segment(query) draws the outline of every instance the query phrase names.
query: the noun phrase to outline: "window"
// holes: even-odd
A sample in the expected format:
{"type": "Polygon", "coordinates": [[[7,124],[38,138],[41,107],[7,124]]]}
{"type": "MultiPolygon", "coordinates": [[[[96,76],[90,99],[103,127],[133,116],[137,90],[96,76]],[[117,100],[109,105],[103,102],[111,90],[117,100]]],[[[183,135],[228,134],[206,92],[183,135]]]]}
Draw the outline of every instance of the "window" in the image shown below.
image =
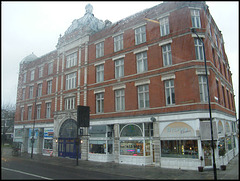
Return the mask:
{"type": "Polygon", "coordinates": [[[214,34],[215,36],[215,41],[216,47],[218,47],[218,43],[216,29],[214,34]]]}
{"type": "Polygon", "coordinates": [[[47,82],[47,94],[51,94],[52,92],[52,80],[48,81],[47,82]]]}
{"type": "Polygon", "coordinates": [[[201,102],[207,102],[208,100],[207,85],[207,79],[205,75],[197,77],[199,78],[199,85],[200,99],[201,102]]]}
{"type": "Polygon", "coordinates": [[[76,88],[76,72],[66,75],[66,90],[70,90],[71,89],[76,88]]]}
{"type": "Polygon", "coordinates": [[[143,156],[144,152],[144,146],[143,141],[139,140],[140,141],[120,141],[120,155],[139,156],[143,156]]]}
{"type": "Polygon", "coordinates": [[[169,30],[169,21],[168,17],[163,17],[165,18],[161,18],[160,21],[160,28],[161,36],[165,36],[169,34],[170,33],[169,30]]]}
{"type": "Polygon", "coordinates": [[[138,87],[138,105],[139,109],[149,108],[149,86],[147,85],[141,85],[139,86],[138,87]]]}
{"type": "Polygon", "coordinates": [[[164,140],[166,141],[161,141],[161,156],[164,157],[182,158],[189,158],[198,159],[198,147],[197,140],[164,140]]]}
{"type": "Polygon", "coordinates": [[[124,59],[117,59],[119,60],[115,60],[115,78],[119,78],[124,76],[124,59]]]}
{"type": "Polygon", "coordinates": [[[70,97],[72,98],[66,98],[65,101],[65,110],[74,109],[75,109],[75,97],[70,97]]]}
{"type": "Polygon", "coordinates": [[[35,70],[32,70],[30,76],[30,81],[33,81],[34,79],[35,70]]]}
{"type": "Polygon", "coordinates": [[[135,43],[136,45],[146,42],[146,27],[145,26],[141,26],[141,27],[135,29],[135,43]]]}
{"type": "Polygon", "coordinates": [[[42,96],[42,83],[41,83],[39,84],[38,85],[38,96],[37,94],[38,97],[42,96]]]}
{"type": "Polygon", "coordinates": [[[175,95],[174,84],[174,80],[169,80],[165,81],[165,91],[166,101],[166,105],[176,104],[175,103],[175,95]]]}
{"type": "Polygon", "coordinates": [[[172,65],[172,61],[171,48],[171,44],[166,45],[162,46],[162,48],[163,62],[164,66],[172,65]]]}
{"type": "Polygon", "coordinates": [[[104,111],[104,93],[100,93],[96,94],[96,113],[103,113],[104,111]]]}
{"type": "Polygon", "coordinates": [[[33,98],[33,86],[30,86],[29,89],[29,99],[33,98]]]}
{"type": "Polygon", "coordinates": [[[73,53],[67,56],[66,64],[66,68],[69,68],[77,65],[77,52],[73,53]]]}
{"type": "Polygon", "coordinates": [[[220,103],[220,99],[219,88],[219,84],[217,80],[216,79],[217,92],[218,103],[220,103]]]}
{"type": "Polygon", "coordinates": [[[125,109],[125,93],[124,89],[119,89],[121,90],[116,90],[115,93],[115,110],[118,111],[124,111],[125,109]]]}
{"type": "Polygon", "coordinates": [[[27,83],[26,82],[27,73],[24,73],[23,76],[23,83],[27,83]]]}
{"type": "Polygon", "coordinates": [[[223,106],[226,106],[226,103],[225,105],[226,101],[225,96],[224,86],[222,86],[222,90],[223,98],[223,106]]]}
{"type": "Polygon", "coordinates": [[[52,74],[53,72],[53,62],[52,62],[48,64],[48,75],[52,74]]]}
{"type": "Polygon", "coordinates": [[[23,90],[22,88],[22,100],[25,100],[26,91],[25,87],[23,90]]]}
{"type": "Polygon", "coordinates": [[[96,44],[96,58],[102,57],[104,54],[104,42],[103,42],[96,44]]]}
{"type": "Polygon", "coordinates": [[[203,44],[202,43],[199,39],[195,38],[194,40],[195,46],[196,59],[199,60],[204,60],[203,44]]]}
{"type": "Polygon", "coordinates": [[[50,118],[51,114],[51,103],[46,103],[46,118],[50,118]]]}
{"type": "Polygon", "coordinates": [[[39,77],[40,79],[43,75],[43,66],[39,67],[39,77]]]}
{"type": "Polygon", "coordinates": [[[119,35],[115,37],[114,38],[114,52],[115,52],[119,51],[123,49],[123,35],[119,35]]]}
{"type": "Polygon", "coordinates": [[[103,64],[96,66],[96,82],[98,83],[104,81],[104,64],[103,64]]]}
{"type": "Polygon", "coordinates": [[[28,120],[31,120],[32,116],[32,106],[28,106],[28,120]]]}
{"type": "Polygon", "coordinates": [[[191,10],[191,14],[192,26],[194,28],[201,28],[201,26],[200,15],[199,10],[191,10]]]}
{"type": "Polygon", "coordinates": [[[37,105],[37,119],[40,119],[41,111],[41,104],[37,105]]]}
{"type": "Polygon", "coordinates": [[[137,65],[137,73],[139,73],[144,72],[148,70],[147,59],[147,52],[142,52],[137,54],[136,53],[137,65]]]}
{"type": "Polygon", "coordinates": [[[24,117],[24,107],[21,107],[21,121],[23,121],[24,117]]]}

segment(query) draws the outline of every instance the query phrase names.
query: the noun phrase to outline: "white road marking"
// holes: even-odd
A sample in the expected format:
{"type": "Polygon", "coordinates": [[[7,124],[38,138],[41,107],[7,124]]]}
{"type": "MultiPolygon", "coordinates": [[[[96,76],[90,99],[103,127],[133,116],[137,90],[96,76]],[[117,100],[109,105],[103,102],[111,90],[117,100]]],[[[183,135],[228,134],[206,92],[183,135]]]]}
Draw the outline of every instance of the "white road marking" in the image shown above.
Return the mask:
{"type": "Polygon", "coordinates": [[[53,180],[53,179],[41,176],[29,173],[21,171],[8,168],[2,167],[0,168],[10,171],[19,173],[32,176],[35,177],[36,177],[48,180],[53,180]]]}

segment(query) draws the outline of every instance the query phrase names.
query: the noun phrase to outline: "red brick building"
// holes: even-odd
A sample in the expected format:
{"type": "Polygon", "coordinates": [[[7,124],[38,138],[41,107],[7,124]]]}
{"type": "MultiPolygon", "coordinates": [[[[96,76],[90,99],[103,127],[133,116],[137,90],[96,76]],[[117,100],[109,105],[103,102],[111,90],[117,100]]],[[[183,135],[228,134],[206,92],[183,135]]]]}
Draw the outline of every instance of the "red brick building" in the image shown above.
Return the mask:
{"type": "Polygon", "coordinates": [[[83,128],[83,134],[91,136],[82,136],[81,151],[81,159],[107,162],[112,161],[120,163],[145,165],[152,164],[163,167],[190,169],[196,169],[201,164],[200,157],[204,158],[204,167],[212,167],[210,140],[209,115],[207,86],[204,65],[204,53],[203,44],[190,29],[195,28],[199,36],[204,43],[208,71],[214,135],[216,163],[219,168],[223,160],[226,165],[238,152],[238,140],[236,136],[236,126],[235,107],[231,73],[227,57],[225,53],[223,37],[209,11],[205,1],[188,2],[183,1],[165,2],[112,24],[109,20],[102,21],[93,16],[91,4],[86,6],[86,13],[82,18],[74,20],[63,36],[60,35],[56,50],[37,58],[33,53],[20,62],[17,107],[15,121],[15,140],[23,143],[23,151],[31,152],[31,134],[34,123],[35,132],[34,153],[67,157],[76,157],[75,140],[77,133],[77,105],[90,106],[90,128],[83,128]]]}

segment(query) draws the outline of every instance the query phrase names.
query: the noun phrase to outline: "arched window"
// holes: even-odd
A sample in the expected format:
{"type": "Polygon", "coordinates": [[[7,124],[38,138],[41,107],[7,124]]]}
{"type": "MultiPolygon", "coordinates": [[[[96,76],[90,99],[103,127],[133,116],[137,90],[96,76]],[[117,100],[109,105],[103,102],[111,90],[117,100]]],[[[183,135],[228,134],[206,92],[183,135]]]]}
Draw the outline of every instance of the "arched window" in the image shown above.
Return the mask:
{"type": "Polygon", "coordinates": [[[76,138],[77,136],[77,126],[76,121],[72,119],[69,119],[65,121],[62,125],[60,129],[59,136],[61,138],[76,138]]]}
{"type": "Polygon", "coordinates": [[[140,126],[135,124],[130,124],[132,125],[125,125],[121,130],[120,137],[142,137],[143,135],[142,128],[140,126]]]}

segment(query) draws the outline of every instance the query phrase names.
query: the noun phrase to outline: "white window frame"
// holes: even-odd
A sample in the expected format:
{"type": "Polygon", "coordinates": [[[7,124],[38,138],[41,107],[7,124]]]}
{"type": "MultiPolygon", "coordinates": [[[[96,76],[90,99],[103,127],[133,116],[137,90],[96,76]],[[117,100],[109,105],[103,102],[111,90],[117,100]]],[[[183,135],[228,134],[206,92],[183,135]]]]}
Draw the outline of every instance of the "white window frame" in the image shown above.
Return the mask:
{"type": "Polygon", "coordinates": [[[51,94],[52,92],[52,80],[48,80],[50,81],[47,81],[47,94],[51,94]]]}
{"type": "Polygon", "coordinates": [[[99,42],[101,43],[96,44],[96,58],[98,58],[104,56],[104,42],[99,42]]]}
{"type": "Polygon", "coordinates": [[[53,62],[50,62],[48,65],[48,75],[52,74],[53,72],[53,62]]]}
{"type": "Polygon", "coordinates": [[[135,29],[135,45],[136,45],[146,42],[146,26],[145,25],[140,27],[139,27],[135,29]]]}
{"type": "Polygon", "coordinates": [[[46,118],[50,118],[51,116],[51,102],[47,102],[49,103],[46,103],[46,118]]]}
{"type": "Polygon", "coordinates": [[[204,75],[199,75],[198,78],[199,82],[199,86],[200,100],[202,102],[207,102],[208,100],[207,84],[207,77],[204,75]]]}
{"type": "Polygon", "coordinates": [[[144,84],[146,85],[140,85],[136,88],[138,88],[138,108],[141,109],[145,109],[150,107],[149,92],[149,85],[147,84],[148,85],[144,84]],[[143,105],[141,105],[141,100],[143,103],[143,105]]]}
{"type": "Polygon", "coordinates": [[[69,68],[77,65],[77,52],[75,52],[67,56],[66,61],[66,68],[69,68]]]}
{"type": "Polygon", "coordinates": [[[141,52],[136,54],[137,68],[137,73],[140,73],[148,71],[148,67],[147,56],[147,51],[143,51],[145,52],[141,52]]]}
{"type": "Polygon", "coordinates": [[[22,91],[22,100],[25,100],[26,96],[25,98],[26,94],[26,88],[23,88],[22,91]]]}
{"type": "Polygon", "coordinates": [[[123,89],[118,89],[116,90],[115,91],[115,109],[117,112],[120,111],[124,111],[125,109],[125,90],[123,89]]]}
{"type": "Polygon", "coordinates": [[[24,107],[21,107],[21,121],[25,120],[24,119],[24,107]]]}
{"type": "Polygon", "coordinates": [[[104,64],[99,64],[101,65],[97,65],[96,68],[96,83],[103,82],[104,80],[104,64]]]}
{"type": "Polygon", "coordinates": [[[37,104],[36,107],[37,105],[37,112],[36,119],[40,119],[41,115],[41,104],[37,104]]]}
{"type": "Polygon", "coordinates": [[[39,76],[38,74],[39,78],[43,77],[43,68],[45,67],[42,66],[40,67],[39,68],[39,76]]]}
{"type": "Polygon", "coordinates": [[[29,99],[32,99],[33,97],[33,88],[35,87],[31,86],[29,88],[29,99]]]}
{"type": "Polygon", "coordinates": [[[26,71],[23,75],[23,83],[26,83],[27,72],[26,74],[26,71]]]}
{"type": "Polygon", "coordinates": [[[165,44],[167,45],[163,45],[162,48],[163,63],[164,66],[168,66],[172,65],[172,57],[171,48],[171,44],[165,44]]]}
{"type": "Polygon", "coordinates": [[[192,27],[195,28],[201,28],[201,25],[200,14],[199,10],[194,9],[192,10],[191,11],[191,15],[192,27]]]}
{"type": "Polygon", "coordinates": [[[37,96],[39,97],[42,96],[42,83],[39,83],[37,89],[38,89],[37,93],[38,92],[37,96]]]}
{"type": "Polygon", "coordinates": [[[28,120],[31,120],[32,118],[32,106],[28,106],[28,120]]]}
{"type": "Polygon", "coordinates": [[[104,111],[104,93],[102,92],[100,93],[95,94],[96,98],[96,113],[103,113],[104,111]]]}
{"type": "Polygon", "coordinates": [[[170,33],[169,24],[169,18],[168,17],[164,17],[159,20],[160,24],[160,34],[161,36],[165,36],[169,34],[170,33]]]}
{"type": "Polygon", "coordinates": [[[203,47],[203,43],[198,38],[194,38],[194,43],[196,56],[196,60],[204,60],[204,52],[202,51],[204,51],[203,47]]]}
{"type": "Polygon", "coordinates": [[[32,70],[30,73],[30,81],[33,81],[34,80],[35,70],[32,70]]]}
{"type": "Polygon", "coordinates": [[[165,95],[166,105],[171,105],[175,104],[175,93],[174,84],[174,80],[172,79],[168,80],[165,80],[165,95]],[[168,100],[169,97],[169,102],[168,100]]]}
{"type": "Polygon", "coordinates": [[[124,76],[124,59],[123,58],[115,60],[115,78],[119,78],[124,76]]]}
{"type": "Polygon", "coordinates": [[[64,89],[68,90],[76,88],[76,72],[72,72],[74,73],[67,74],[66,77],[66,88],[64,89]]]}
{"type": "Polygon", "coordinates": [[[114,52],[116,52],[122,50],[123,50],[123,34],[119,35],[114,37],[114,52]]]}
{"type": "Polygon", "coordinates": [[[65,98],[65,110],[68,110],[75,109],[75,97],[67,97],[69,98],[65,98]]]}

